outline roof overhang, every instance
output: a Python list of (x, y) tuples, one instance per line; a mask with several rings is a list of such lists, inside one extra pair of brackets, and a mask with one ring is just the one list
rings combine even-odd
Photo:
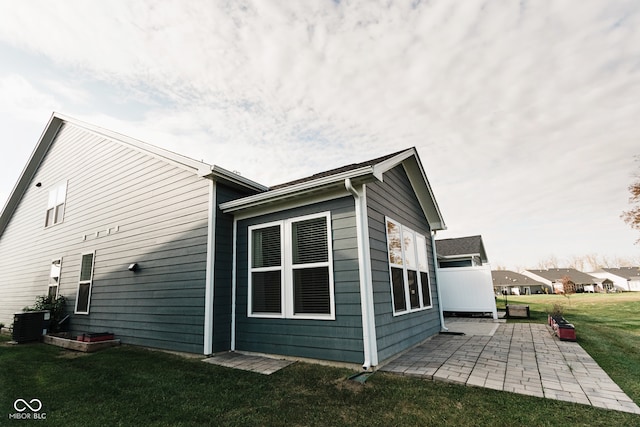
[(219, 205), (223, 212), (245, 216), (250, 216), (252, 211), (260, 213), (284, 203), (314, 197), (321, 193), (329, 193), (333, 192), (337, 195), (345, 195), (349, 193), (337, 191), (345, 189), (345, 180), (349, 179), (352, 185), (359, 185), (384, 180), (384, 173), (401, 164), (404, 168), (422, 209), (432, 230), (444, 230), (446, 227), (433, 193), (415, 148), (411, 148), (400, 152), (396, 155), (378, 163), (353, 169), (279, 188), (262, 193), (227, 202)]
[(220, 204), (221, 210), (226, 213), (233, 213), (246, 212), (254, 210), (263, 210), (271, 206), (291, 201), (297, 199), (301, 199), (313, 196), (319, 193), (329, 192), (338, 189), (344, 189), (344, 180), (349, 179), (355, 184), (361, 184), (372, 181), (376, 179), (373, 173), (373, 167), (365, 167), (357, 169), (289, 186), (276, 189)]
[(436, 256), (440, 259), (446, 260), (465, 259), (469, 259), (474, 257), (477, 256), (482, 258), (480, 253), (467, 253), (469, 254), (465, 254), (445, 255), (438, 255)]

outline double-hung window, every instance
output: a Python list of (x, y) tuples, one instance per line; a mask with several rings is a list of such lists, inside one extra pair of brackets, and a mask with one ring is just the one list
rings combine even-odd
[(66, 199), (67, 185), (66, 181), (50, 189), (49, 193), (45, 223), (45, 228), (62, 222), (64, 215)]
[(395, 314), (402, 314), (432, 307), (428, 268), (427, 239), (422, 235), (410, 229), (391, 219), (386, 218), (386, 228), (393, 308)]
[(61, 259), (55, 259), (51, 262), (50, 271), (48, 289), (48, 296), (54, 299), (58, 296), (61, 270)]
[(248, 313), (250, 317), (301, 318), (312, 319), (334, 319), (334, 294), (330, 224), (330, 214), (327, 212), (249, 227), (249, 280)]
[(80, 274), (76, 301), (75, 312), (77, 314), (89, 314), (89, 310), (93, 277), (95, 254), (95, 252), (91, 252), (83, 254), (81, 259)]

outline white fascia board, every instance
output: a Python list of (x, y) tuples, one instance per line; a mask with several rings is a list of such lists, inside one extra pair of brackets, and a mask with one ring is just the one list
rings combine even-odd
[(198, 171), (199, 175), (204, 177), (211, 176), (216, 180), (226, 181), (248, 188), (262, 192), (267, 191), (269, 188), (263, 185), (216, 165), (214, 165), (207, 169), (202, 169)]
[[(447, 229), (433, 192), (416, 151), (412, 149), (410, 153), (412, 155), (406, 157), (402, 164), (415, 192), (419, 202), (428, 221), (432, 230), (438, 231)], [(414, 157), (412, 161), (407, 161), (410, 157)]]
[(383, 174), (389, 170), (395, 167), (411, 156), (416, 155), (416, 152), (414, 148), (412, 148), (404, 151), (393, 157), (383, 161), (373, 166), (373, 175), (381, 181), (383, 181)]
[(445, 259), (447, 260), (449, 259), (464, 258), (462, 257), (467, 258), (475, 256), (481, 256), (481, 254), (477, 253), (468, 253), (470, 254), (466, 254), (446, 255), (438, 255), (439, 258)]
[(367, 166), (362, 168), (356, 169), (317, 179), (254, 195), (220, 204), (221, 210), (226, 213), (231, 213), (252, 208), (256, 208), (262, 205), (296, 197), (300, 197), (309, 195), (323, 188), (338, 185), (342, 186), (345, 179), (349, 178), (351, 179), (372, 174), (372, 166)]
[(40, 166), (52, 143), (55, 139), (62, 125), (62, 119), (57, 118), (54, 113), (52, 114), (26, 164), (0, 212), (0, 235), (2, 235), (9, 221)]

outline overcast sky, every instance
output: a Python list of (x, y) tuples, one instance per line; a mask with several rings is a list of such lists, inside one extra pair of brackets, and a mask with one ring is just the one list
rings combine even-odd
[(561, 261), (586, 254), (640, 259), (640, 246), (633, 244), (639, 236), (620, 219), (621, 212), (629, 208), (627, 188), (640, 169), (633, 156), (640, 155), (640, 2), (636, 1), (374, 1), (62, 1), (0, 0), (0, 207), (4, 205), (53, 110), (231, 170), (268, 186), (412, 146), (416, 146), (449, 230), (438, 234), (443, 238), (482, 234), (491, 264), (513, 268), (530, 267), (553, 255)]

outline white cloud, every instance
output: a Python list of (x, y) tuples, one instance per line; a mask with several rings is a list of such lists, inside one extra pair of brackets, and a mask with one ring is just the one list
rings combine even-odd
[(54, 98), (47, 94), (42, 92), (36, 88), (27, 80), (20, 75), (12, 74), (7, 75), (0, 75), (0, 112), (7, 114), (9, 113), (23, 119), (37, 117), (41, 120), (43, 116), (50, 116), (53, 108), (54, 110), (57, 104)]
[[(598, 220), (625, 209), (626, 189), (634, 166), (629, 159), (638, 152), (640, 79), (640, 15), (637, 3), (585, 1), (578, 6), (570, 2), (416, 2), (412, 3), (243, 1), (237, 2), (31, 2), (0, 2), (0, 41), (46, 57), (71, 75), (61, 83), (51, 80), (41, 82), (51, 93), (43, 95), (25, 80), (19, 83), (27, 89), (10, 93), (13, 99), (42, 108), (61, 102), (67, 113), (221, 166), (241, 171), (245, 176), (270, 184), (417, 145), (452, 234), (489, 232), (495, 241), (493, 257), (509, 259), (508, 236), (515, 234), (544, 251), (536, 236), (548, 229), (547, 241), (571, 229), (603, 227), (620, 240), (625, 224), (605, 227)], [(148, 108), (136, 118), (97, 110), (96, 94), (86, 93), (92, 80), (113, 86), (125, 112), (132, 101)], [(70, 85), (74, 78), (81, 78), (83, 86)]]

